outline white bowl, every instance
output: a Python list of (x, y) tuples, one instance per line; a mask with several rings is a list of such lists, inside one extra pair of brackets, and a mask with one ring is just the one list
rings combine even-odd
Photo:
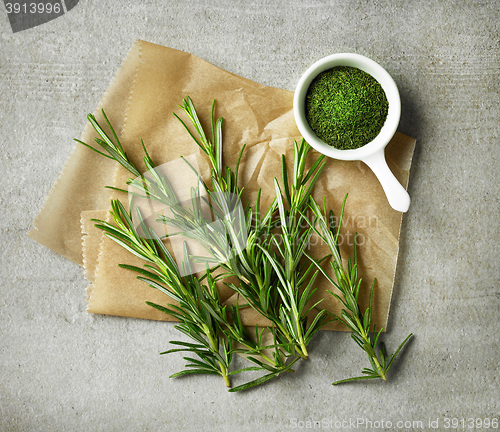
[[(401, 111), (401, 103), (399, 93), (396, 84), (387, 71), (374, 61), (364, 56), (351, 53), (340, 53), (328, 56), (318, 61), (308, 68), (299, 81), (295, 90), (293, 106), (295, 120), (300, 132), (309, 144), (318, 151), (332, 158), (349, 161), (358, 160), (362, 161), (370, 167), (381, 183), (391, 207), (400, 212), (406, 212), (410, 204), (410, 198), (408, 194), (391, 172), (385, 160), (384, 149), (396, 132), (399, 123)], [(372, 75), (381, 85), (386, 95), (388, 102), (388, 113), (387, 118), (381, 130), (374, 140), (357, 149), (347, 150), (339, 150), (327, 144), (317, 137), (309, 125), (306, 118), (306, 96), (309, 86), (318, 74), (336, 66), (349, 66), (358, 68)]]

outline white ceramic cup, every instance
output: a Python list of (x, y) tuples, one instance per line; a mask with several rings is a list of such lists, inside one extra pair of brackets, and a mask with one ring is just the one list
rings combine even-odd
[[(368, 165), (380, 182), (392, 208), (401, 212), (405, 212), (409, 209), (410, 198), (407, 192), (392, 173), (387, 164), (384, 149), (394, 135), (399, 123), (401, 111), (401, 103), (399, 93), (396, 84), (387, 71), (374, 61), (364, 56), (351, 53), (340, 53), (328, 56), (318, 61), (308, 68), (299, 80), (294, 96), (293, 109), (296, 123), (301, 134), (310, 145), (318, 151), (335, 159), (350, 161), (359, 160)], [(386, 95), (388, 102), (388, 113), (387, 118), (379, 134), (372, 141), (357, 149), (347, 150), (339, 150), (327, 144), (317, 137), (309, 125), (306, 118), (306, 105), (305, 101), (308, 88), (316, 76), (320, 73), (336, 66), (349, 66), (358, 68), (373, 76), (381, 85)]]

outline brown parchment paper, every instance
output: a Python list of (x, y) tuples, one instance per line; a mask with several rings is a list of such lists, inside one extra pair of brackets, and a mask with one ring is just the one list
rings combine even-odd
[[(110, 192), (103, 187), (111, 184), (116, 168), (114, 161), (103, 157), (87, 149), (81, 145), (77, 145), (63, 169), (57, 181), (53, 187), (42, 209), (35, 220), (33, 229), (28, 233), (30, 237), (61, 255), (81, 265), (83, 261), (81, 237), (80, 215), (81, 211), (107, 209), (109, 205)], [(105, 93), (95, 112), (96, 118), (103, 127), (105, 123), (100, 110), (104, 108), (107, 116), (114, 128), (118, 133), (122, 130), (126, 120), (127, 106), (135, 76), (136, 66), (140, 60), (138, 46), (134, 45), (129, 52), (114, 79), (112, 84)], [(91, 126), (87, 124), (81, 137), (82, 141), (89, 143), (97, 136)]]
[[(223, 134), (225, 163), (234, 167), (241, 145), (246, 144), (239, 180), (246, 189), (242, 201), (254, 200), (257, 189), (262, 188), (262, 205), (269, 205), (274, 196), (273, 177), (280, 177), (280, 155), (284, 154), (291, 165), (293, 154), (292, 142), (301, 138), (294, 121), (292, 109), (293, 92), (263, 86), (218, 68), (190, 54), (141, 41), (132, 47), (101, 103), (119, 133), (122, 144), (133, 161), (143, 169), (140, 139), (144, 141), (156, 165), (175, 160), (181, 156), (195, 155), (200, 167), (208, 167), (198, 148), (172, 113), (182, 114), (178, 105), (187, 94), (192, 97), (202, 121), (207, 124), (212, 100), (217, 99), (216, 114), (225, 118)], [(145, 304), (146, 300), (162, 304), (169, 301), (167, 297), (135, 279), (135, 275), (118, 267), (120, 263), (143, 265), (140, 261), (121, 248), (92, 226), (91, 218), (107, 219), (110, 198), (127, 199), (122, 194), (103, 189), (104, 184), (123, 188), (130, 175), (124, 169), (81, 146), (76, 148), (37, 219), (31, 237), (77, 263), (85, 263), (86, 275), (91, 283), (87, 292), (89, 312), (169, 321), (167, 316)], [(352, 253), (352, 234), (358, 231), (360, 267), (367, 289), (376, 276), (374, 321), (378, 327), (386, 326), (397, 259), (401, 215), (389, 206), (379, 183), (367, 166), (360, 162), (345, 162), (330, 159), (313, 194), (320, 203), (326, 196), (326, 203), (338, 216), (345, 193), (349, 193), (345, 212), (342, 248), (344, 253)], [(391, 169), (403, 185), (407, 184), (415, 140), (398, 132), (386, 148), (386, 156)], [(334, 311), (336, 306), (325, 290), (332, 288), (323, 280), (318, 280), (317, 298), (325, 297), (324, 306)], [(260, 316), (246, 309), (244, 323), (250, 325), (266, 325)], [(327, 252), (323, 244), (311, 245), (310, 253), (317, 256)], [(235, 302), (235, 295), (226, 288), (221, 294), (224, 301)], [(82, 139), (91, 143), (93, 134), (87, 127)], [(311, 161), (319, 154), (312, 152)]]

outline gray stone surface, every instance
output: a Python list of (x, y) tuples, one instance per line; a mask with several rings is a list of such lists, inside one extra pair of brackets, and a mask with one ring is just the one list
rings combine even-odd
[[(13, 34), (2, 7), (0, 13), (0, 167), (3, 176), (0, 194), (1, 265), (0, 272), (0, 431), (11, 431), (284, 430), (308, 424), (292, 422), (327, 420), (321, 426), (335, 426), (335, 421), (347, 421), (339, 430), (353, 429), (351, 421), (392, 422), (394, 430), (431, 430), (427, 421), (439, 419), (439, 430), (445, 430), (445, 418), (491, 418), (499, 415), (498, 365), (499, 273), (499, 3), (495, 1), (284, 1), (200, 1), (90, 2), (82, 0), (71, 12), (39, 27)], [(157, 356), (176, 332), (170, 324), (86, 314), (83, 270), (27, 238), (26, 233), (73, 147), (84, 126), (86, 113), (93, 110), (132, 43), (138, 38), (191, 52), (220, 67), (261, 83), (292, 90), (301, 73), (314, 61), (333, 52), (356, 52), (376, 59), (390, 71), (400, 88), (403, 107), (399, 130), (418, 139), (409, 189), (413, 206), (404, 217), (400, 257), (386, 342), (393, 348), (410, 330), (416, 334), (388, 383), (360, 383), (332, 388), (331, 382), (360, 371), (366, 361), (345, 333), (322, 332), (313, 344), (311, 361), (302, 364), (294, 376), (284, 376), (255, 391), (229, 395), (216, 377), (171, 380), (167, 376), (183, 367), (181, 356)], [(357, 429), (383, 430), (381, 422)], [(397, 428), (397, 421), (418, 423)]]

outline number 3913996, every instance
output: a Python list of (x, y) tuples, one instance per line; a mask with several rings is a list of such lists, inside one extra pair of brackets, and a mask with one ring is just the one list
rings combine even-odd
[(26, 3), (22, 4), (18, 3), (5, 3), (6, 10), (8, 14), (14, 13), (15, 14), (21, 13), (26, 14), (57, 13), (55, 14), (62, 12), (62, 7), (60, 3), (51, 4), (51, 3), (33, 3)]

